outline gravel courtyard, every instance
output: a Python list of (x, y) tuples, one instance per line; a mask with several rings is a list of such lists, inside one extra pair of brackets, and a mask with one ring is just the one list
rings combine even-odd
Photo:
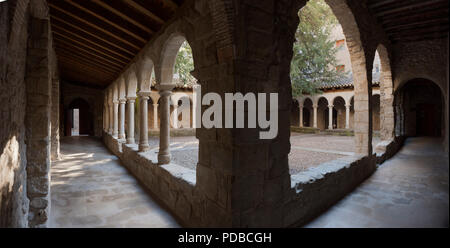
[[(322, 163), (343, 157), (353, 155), (355, 145), (353, 136), (339, 136), (315, 134), (311, 134), (291, 133), (291, 151), (289, 155), (289, 161), (290, 173), (294, 174), (312, 167), (317, 166)], [(198, 158), (198, 140), (193, 136), (189, 136), (185, 137), (171, 137), (171, 143), (170, 147), (172, 156), (172, 161), (175, 163), (188, 168), (195, 169)], [(154, 152), (158, 151), (159, 138), (155, 137), (149, 137), (149, 142), (150, 146)], [(376, 145), (379, 141), (378, 137), (374, 137), (373, 144)]]

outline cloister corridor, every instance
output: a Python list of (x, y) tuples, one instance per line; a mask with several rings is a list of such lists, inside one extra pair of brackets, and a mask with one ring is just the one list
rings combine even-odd
[(407, 139), (403, 148), (393, 157), (382, 164), (375, 173), (351, 193), (323, 214), (305, 226), (312, 227), (350, 228), (357, 227), (381, 228), (415, 227), (419, 228), (436, 227), (449, 227), (449, 173), (448, 160), (443, 149), (441, 139), (428, 137), (415, 137)]
[(61, 140), (61, 160), (54, 163), (51, 169), (51, 206), (50, 227), (159, 227), (179, 227), (177, 221), (150, 196), (131, 174), (120, 164), (120, 160), (108, 151), (98, 138), (78, 136), (80, 137), (66, 137)]
[[(180, 226), (170, 213), (159, 204), (137, 181), (120, 162), (118, 158), (107, 150), (99, 139), (91, 137), (66, 137), (61, 140), (61, 159), (51, 167), (51, 193), (52, 201), (50, 221), (50, 227), (176, 227)], [(375, 173), (354, 191), (319, 217), (309, 223), (305, 227), (409, 227), (448, 226), (448, 183), (448, 160), (445, 156), (439, 139), (421, 137), (408, 139), (399, 153), (382, 164)], [(314, 165), (351, 154), (354, 137), (349, 137), (293, 133), (291, 137), (292, 152), (289, 157), (291, 173), (306, 169), (308, 164)], [(170, 145), (175, 163), (180, 163), (187, 158), (190, 158), (184, 166), (194, 170), (197, 151), (195, 137), (173, 137)], [(157, 146), (157, 140), (152, 136), (149, 140), (151, 147)]]

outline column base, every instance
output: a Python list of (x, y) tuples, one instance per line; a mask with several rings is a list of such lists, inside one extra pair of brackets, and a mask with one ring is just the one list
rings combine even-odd
[(139, 152), (144, 152), (149, 150), (150, 148), (151, 147), (147, 144), (139, 144)]
[(126, 143), (129, 144), (135, 144), (135, 139), (133, 138), (127, 138)]
[(119, 136), (119, 139), (125, 139), (125, 134), (119, 134), (118, 138)]
[(158, 164), (169, 164), (171, 160), (171, 155), (169, 154), (158, 154)]

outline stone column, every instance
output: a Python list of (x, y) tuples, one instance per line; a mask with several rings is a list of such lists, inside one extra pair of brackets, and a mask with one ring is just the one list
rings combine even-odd
[(114, 112), (113, 108), (113, 103), (110, 103), (109, 106), (109, 134), (112, 135), (113, 135), (114, 127), (114, 116), (113, 112)]
[(158, 85), (159, 94), (161, 95), (160, 102), (161, 106), (160, 117), (160, 149), (158, 155), (158, 164), (166, 164), (170, 163), (171, 157), (169, 148), (170, 140), (170, 97), (172, 93), (173, 85)]
[(313, 127), (316, 128), (317, 128), (317, 113), (318, 105), (313, 105)]
[[(197, 119), (197, 112), (201, 113), (201, 109), (198, 109), (198, 107), (201, 107), (201, 86), (199, 85), (195, 85), (193, 86), (193, 90), (192, 105), (193, 103), (192, 110), (192, 127), (195, 128), (200, 128), (201, 126), (201, 117)], [(197, 105), (200, 104), (200, 106)]]
[(113, 127), (113, 136), (114, 138), (118, 138), (118, 113), (119, 101), (115, 100), (113, 102), (113, 122), (114, 120)]
[(300, 105), (299, 108), (299, 127), (303, 127), (303, 105)]
[(148, 103), (150, 92), (140, 92), (138, 94), (140, 98), (140, 132), (139, 147), (139, 151), (141, 152), (149, 150), (148, 137)]
[(329, 122), (328, 129), (331, 130), (333, 129), (333, 105), (330, 105), (328, 106), (329, 110)]
[(345, 105), (346, 109), (346, 118), (345, 129), (349, 129), (349, 123), (350, 113), (350, 109), (351, 105), (350, 104), (347, 104)]
[[(177, 129), (178, 127), (179, 129), (178, 124), (178, 105), (176, 104), (172, 105), (174, 106), (173, 115), (173, 127)], [(169, 111), (170, 109), (170, 104), (169, 106)]]
[(119, 102), (120, 102), (119, 115), (120, 119), (119, 126), (119, 139), (125, 139), (125, 109), (126, 99), (120, 99)]
[(153, 129), (157, 130), (158, 128), (158, 105), (160, 104), (156, 103), (153, 103)]
[(128, 120), (127, 131), (128, 132), (127, 139), (127, 144), (133, 144), (135, 143), (134, 132), (135, 121), (134, 114), (135, 109), (134, 105), (136, 97), (127, 97), (128, 101), (128, 107), (127, 116)]

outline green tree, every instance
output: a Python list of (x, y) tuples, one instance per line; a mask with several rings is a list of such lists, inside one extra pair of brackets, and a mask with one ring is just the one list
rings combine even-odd
[(191, 47), (189, 46), (188, 42), (185, 41), (181, 46), (178, 52), (175, 63), (175, 73), (177, 73), (179, 77), (180, 81), (183, 85), (190, 85), (194, 83), (195, 82), (195, 78), (189, 73), (194, 70), (194, 65)]
[(299, 11), (299, 16), (300, 22), (295, 35), (296, 39), (293, 48), (293, 56), (291, 64), (291, 70), (290, 74), (291, 78), (293, 94), (294, 97), (304, 94), (314, 94), (319, 93), (318, 86), (331, 82), (335, 82), (341, 80), (347, 73), (336, 70), (337, 63), (336, 59), (336, 55), (338, 48), (335, 47), (335, 41), (330, 39), (331, 30), (338, 22), (328, 5), (322, 0), (310, 0), (307, 5)]

